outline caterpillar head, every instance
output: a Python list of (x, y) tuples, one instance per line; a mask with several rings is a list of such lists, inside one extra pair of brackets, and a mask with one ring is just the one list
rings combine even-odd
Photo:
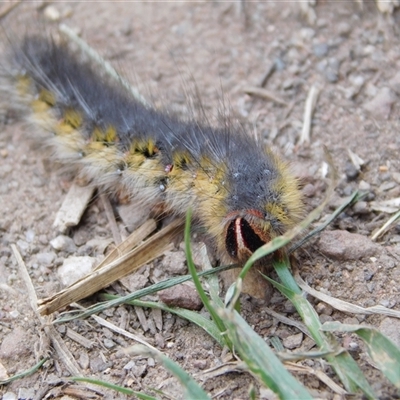
[(272, 239), (271, 234), (268, 230), (270, 224), (265, 222), (265, 217), (262, 212), (255, 210), (246, 210), (239, 212), (233, 212), (228, 215), (225, 227), (225, 248), (230, 257), (235, 261), (241, 263), (245, 261), (260, 247)]

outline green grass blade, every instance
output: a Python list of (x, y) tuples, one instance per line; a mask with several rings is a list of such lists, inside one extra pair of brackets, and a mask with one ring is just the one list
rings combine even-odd
[(85, 382), (89, 383), (110, 389), (117, 391), (117, 392), (138, 397), (141, 400), (157, 400), (155, 397), (144, 394), (140, 392), (134, 391), (128, 388), (117, 385), (104, 381), (98, 379), (83, 377), (71, 377), (70, 379), (74, 381), (81, 382)]
[(0, 385), (5, 385), (10, 383), (14, 381), (25, 377), (31, 375), (37, 371), (38, 371), (41, 366), (48, 360), (48, 358), (44, 358), (31, 368), (15, 375), (7, 379), (0, 381)]
[[(190, 241), (190, 233), (191, 215), (192, 213), (190, 209), (189, 209), (186, 215), (186, 219), (184, 236), (185, 240), (185, 249), (187, 261), (188, 268), (191, 275), (197, 291), (205, 307), (210, 314), (212, 319), (215, 323), (221, 333), (225, 332), (226, 328), (223, 321), (218, 314), (215, 308), (211, 304), (209, 299), (204, 290), (202, 286), (194, 264), (192, 256)], [(228, 339), (227, 341), (225, 336), (221, 336), (226, 340), (225, 344), (232, 350), (231, 344)]]
[(181, 383), (185, 390), (185, 399), (210, 400), (210, 398), (207, 394), (197, 383), (193, 378), (176, 363), (159, 351), (154, 349), (149, 348), (141, 345), (135, 345), (133, 351), (139, 354), (147, 354), (161, 362), (165, 368), (175, 376)]
[[(187, 320), (197, 325), (203, 329), (212, 337), (218, 342), (222, 348), (225, 344), (225, 343), (218, 328), (213, 321), (205, 317), (197, 312), (181, 308), (175, 307), (169, 307), (163, 303), (157, 302), (137, 300), (131, 300), (124, 303), (135, 306), (152, 308), (159, 309), (164, 311), (169, 312)], [(101, 294), (101, 299), (111, 300), (119, 297), (119, 296), (107, 294)]]
[(308, 392), (286, 369), (272, 350), (266, 343), (246, 322), (235, 310), (220, 309), (220, 313), (223, 317), (228, 330), (227, 333), (233, 343), (235, 350), (246, 364), (251, 373), (261, 380), (264, 384), (276, 393), (282, 399), (313, 399)]
[(346, 209), (361, 199), (366, 196), (367, 193), (361, 193), (357, 190), (351, 194), (324, 222), (324, 223), (320, 225), (307, 234), (300, 240), (291, 246), (288, 251), (289, 255), (291, 253), (303, 245), (311, 238), (318, 234), (322, 231)]
[(321, 330), (322, 325), (316, 312), (312, 306), (302, 294), (301, 290), (295, 281), (289, 270), (289, 262), (287, 258), (283, 260), (273, 260), (273, 264), (279, 276), (283, 278), (287, 286), (281, 284), (266, 276), (263, 276), (284, 295), (292, 302), (316, 343), (322, 351), (340, 353), (335, 356), (327, 354), (326, 358), (332, 366), (348, 392), (354, 392), (359, 388), (370, 398), (374, 398), (375, 394), (365, 378), (357, 364), (348, 352), (344, 351), (339, 345), (334, 337), (325, 335)]
[(339, 322), (327, 322), (322, 325), (322, 330), (327, 331), (354, 332), (365, 342), (369, 354), (371, 358), (390, 381), (400, 390), (400, 348), (395, 345), (392, 341), (376, 329), (374, 328), (361, 325), (356, 325), (342, 324)]
[[(95, 305), (84, 310), (77, 310), (70, 312), (62, 313), (57, 319), (53, 321), (53, 324), (59, 323), (63, 323), (78, 319), (86, 318), (94, 314), (97, 314), (111, 307), (115, 307), (128, 301), (138, 299), (147, 295), (153, 294), (157, 292), (174, 286), (193, 279), (191, 275), (181, 276), (167, 279), (150, 286), (136, 291), (125, 296), (120, 297), (116, 299)], [(211, 270), (204, 271), (198, 274), (199, 277), (207, 276), (238, 267), (234, 265), (230, 265), (226, 266), (222, 266), (214, 268)]]

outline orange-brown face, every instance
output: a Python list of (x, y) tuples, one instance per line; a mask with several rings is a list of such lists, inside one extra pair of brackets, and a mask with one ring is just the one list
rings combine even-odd
[(228, 220), (225, 226), (225, 248), (230, 257), (237, 262), (244, 262), (260, 247), (272, 239), (264, 227), (266, 226), (264, 215), (260, 212), (256, 210), (246, 210), (241, 212), (233, 212), (228, 215)]

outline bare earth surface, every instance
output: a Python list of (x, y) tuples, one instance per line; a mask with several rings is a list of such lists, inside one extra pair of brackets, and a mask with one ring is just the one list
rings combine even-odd
[[(318, 19), (311, 27), (300, 14), (298, 4), (286, 2), (247, 3), (244, 12), (231, 3), (54, 3), (62, 22), (77, 30), (86, 41), (127, 76), (147, 99), (183, 114), (189, 112), (184, 86), (194, 79), (206, 110), (212, 118), (218, 115), (222, 96), (235, 114), (293, 164), (295, 172), (303, 177), (306, 202), (309, 211), (322, 201), (327, 184), (323, 171), (323, 144), (329, 149), (340, 176), (339, 185), (321, 219), (357, 188), (369, 192), (365, 199), (343, 215), (320, 237), (298, 252), (300, 275), (315, 289), (364, 307), (379, 305), (400, 310), (400, 225), (394, 226), (374, 243), (369, 238), (390, 216), (372, 209), (373, 203), (400, 197), (399, 119), (400, 67), (399, 12), (386, 19), (370, 3), (361, 10), (357, 2), (322, 3), (316, 7)], [(61, 288), (58, 269), (69, 256), (102, 257), (106, 240), (112, 238), (102, 203), (98, 198), (93, 200), (79, 226), (67, 234), (73, 240), (59, 251), (49, 243), (60, 234), (51, 226), (69, 185), (40, 154), (40, 150), (30, 150), (20, 124), (7, 118), (2, 110), (0, 152), (0, 380), (29, 368), (45, 355), (41, 349), (49, 349), (37, 318), (30, 306), (27, 292), (10, 246), (16, 244), (25, 262), (39, 298), (55, 293)], [(137, 390), (161, 389), (172, 398), (182, 398), (182, 389), (175, 379), (152, 359), (126, 355), (121, 351), (135, 342), (97, 324), (92, 318), (55, 327), (78, 363), (82, 375), (96, 377)], [(122, 306), (107, 311), (102, 317), (131, 332), (144, 335), (148, 341), (175, 360), (201, 383), (206, 370), (225, 362), (223, 350), (199, 328), (171, 315)], [(103, 388), (94, 392), (83, 385), (65, 383), (68, 373), (64, 362), (51, 350), (50, 359), (37, 373), (0, 388), (3, 399), (28, 398), (125, 398)], [(278, 337), (288, 350), (308, 351), (312, 346), (311, 340), (268, 315), (264, 308), (267, 304), (245, 299), (243, 307), (245, 318), (263, 338)], [(232, 372), (204, 381), (204, 389), (217, 399), (246, 399), (251, 385), (256, 387), (259, 398), (271, 399), (271, 395), (246, 373)], [(344, 314), (312, 298), (322, 321), (337, 320), (346, 323), (366, 323), (374, 325), (400, 345), (400, 320), (388, 317)], [(383, 399), (398, 398), (398, 393), (369, 361), (362, 343), (350, 335), (342, 335), (341, 340), (359, 363), (378, 396)], [(138, 280), (139, 287), (161, 280), (166, 274), (187, 272), (175, 265), (183, 260), (180, 252), (175, 252), (147, 267)], [(312, 123), (310, 144), (299, 145), (305, 101), (313, 84), (320, 90)], [(326, 399), (341, 398), (314, 376), (297, 375), (314, 396)], [(251, 97), (243, 92), (247, 86), (259, 86), (270, 66), (276, 66), (264, 86), (276, 100)], [(267, 305), (291, 319), (299, 319), (292, 306), (274, 291)], [(27, 21), (36, 20), (43, 10), (28, 4), (12, 11)], [(349, 149), (365, 161), (359, 172), (350, 161)], [(306, 361), (307, 365), (333, 376), (328, 366), (317, 361)], [(79, 343), (70, 332), (79, 332), (88, 342)]]

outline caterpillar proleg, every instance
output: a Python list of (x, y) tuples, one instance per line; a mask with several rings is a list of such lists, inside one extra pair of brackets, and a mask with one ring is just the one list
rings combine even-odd
[(54, 160), (73, 167), (83, 176), (98, 186), (111, 190), (122, 186), (136, 199), (152, 204), (162, 203), (169, 213), (183, 216), (190, 207), (195, 219), (215, 244), (220, 261), (242, 263), (259, 247), (291, 228), (298, 222), (302, 212), (302, 202), (297, 180), (290, 172), (287, 164), (241, 129), (230, 124), (215, 127), (193, 119), (183, 120), (170, 113), (146, 106), (136, 99), (124, 85), (101, 72), (92, 62), (83, 59), (65, 43), (44, 35), (28, 35), (11, 46), (1, 65), (1, 96), (20, 112), (34, 129), (30, 133), (38, 143), (50, 149)]

